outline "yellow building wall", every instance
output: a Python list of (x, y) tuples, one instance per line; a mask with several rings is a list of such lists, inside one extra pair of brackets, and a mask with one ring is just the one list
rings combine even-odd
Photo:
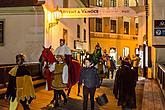
[(102, 48), (102, 50), (106, 49), (107, 50), (107, 54), (109, 54), (110, 50), (111, 47), (115, 47), (117, 50), (117, 58), (119, 58), (119, 56), (123, 56), (123, 51), (124, 47), (128, 47), (130, 50), (130, 56), (135, 55), (135, 49), (138, 42), (137, 40), (129, 40), (115, 39), (99, 38), (93, 38), (89, 39), (91, 40), (91, 53), (93, 52), (97, 43), (99, 43)]

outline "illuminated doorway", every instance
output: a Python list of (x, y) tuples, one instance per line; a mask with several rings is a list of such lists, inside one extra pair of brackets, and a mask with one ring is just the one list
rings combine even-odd
[(113, 47), (111, 47), (110, 50), (110, 57), (113, 57), (114, 60), (117, 61), (117, 49)]
[(130, 49), (128, 47), (124, 47), (123, 52), (123, 57), (124, 57), (128, 56)]

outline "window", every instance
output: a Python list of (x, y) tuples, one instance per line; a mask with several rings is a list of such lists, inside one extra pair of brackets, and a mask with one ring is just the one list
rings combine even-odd
[(124, 34), (129, 34), (129, 22), (124, 22)]
[(124, 0), (124, 6), (128, 7), (129, 5), (129, 0)]
[(110, 32), (112, 33), (116, 33), (116, 20), (111, 20), (111, 25)]
[(96, 32), (102, 32), (102, 18), (96, 18)]
[(0, 45), (3, 45), (4, 43), (4, 21), (0, 21)]
[(128, 47), (124, 47), (123, 50), (123, 57), (127, 57), (129, 54), (130, 49)]
[(65, 40), (65, 44), (68, 45), (68, 31), (65, 29), (63, 29), (63, 39)]
[(96, 6), (102, 7), (102, 0), (97, 0), (96, 2)]
[(116, 7), (116, 0), (110, 0), (110, 7)]
[(138, 29), (139, 27), (137, 22), (136, 25), (136, 31), (135, 29), (136, 33), (135, 31), (136, 35), (138, 35)]
[(80, 38), (80, 26), (81, 25), (77, 24), (77, 38)]
[(84, 28), (84, 41), (86, 41), (86, 30)]
[(68, 8), (68, 0), (63, 0), (63, 8)]
[(84, 18), (84, 23), (86, 23), (86, 18)]

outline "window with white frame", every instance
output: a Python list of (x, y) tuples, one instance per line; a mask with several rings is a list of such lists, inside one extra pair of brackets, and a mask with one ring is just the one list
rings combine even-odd
[(96, 6), (102, 7), (102, 0), (96, 0)]
[(116, 7), (116, 0), (110, 0), (110, 7)]
[(124, 0), (124, 6), (128, 7), (129, 5), (129, 0)]
[(116, 33), (116, 20), (111, 20), (110, 23), (111, 24), (110, 27), (110, 32), (112, 33)]
[(0, 21), (0, 45), (3, 45), (4, 43), (4, 21)]

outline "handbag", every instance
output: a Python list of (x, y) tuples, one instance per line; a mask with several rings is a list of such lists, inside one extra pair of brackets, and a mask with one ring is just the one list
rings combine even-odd
[(108, 103), (108, 99), (106, 95), (107, 94), (102, 94), (102, 95), (95, 98), (97, 103), (101, 106), (106, 105), (104, 104)]

